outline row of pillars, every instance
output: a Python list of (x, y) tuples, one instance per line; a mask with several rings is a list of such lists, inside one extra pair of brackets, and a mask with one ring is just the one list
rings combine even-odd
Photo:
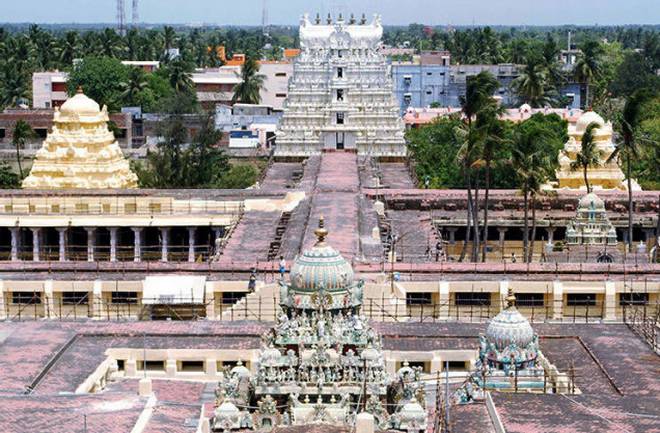
[[(499, 235), (499, 242), (500, 246), (503, 246), (506, 239), (506, 234), (509, 229), (508, 227), (497, 227)], [(444, 229), (449, 233), (449, 244), (456, 244), (455, 234), (459, 227), (445, 227)], [(546, 238), (550, 243), (554, 243), (554, 233), (557, 227), (538, 227), (545, 230), (547, 235)], [(651, 240), (655, 237), (655, 229), (651, 228), (644, 228), (645, 239), (647, 242)], [(629, 234), (627, 229), (621, 230), (623, 244), (628, 244), (628, 240)], [(524, 232), (524, 227), (519, 227), (520, 230)], [(527, 229), (531, 232), (531, 228)]]
[[(134, 238), (134, 261), (139, 263), (142, 259), (142, 232), (145, 227), (132, 227)], [(96, 232), (97, 228), (84, 228), (87, 232), (87, 261), (92, 262), (95, 260), (94, 253), (96, 249)], [(68, 227), (57, 227), (59, 242), (59, 261), (67, 261), (67, 235)], [(11, 237), (11, 261), (19, 261), (19, 250), (20, 238), (19, 227), (10, 227)], [(108, 229), (110, 236), (110, 262), (117, 262), (118, 232), (118, 227), (110, 227)], [(169, 254), (169, 238), (170, 228), (160, 227), (161, 235), (161, 261), (167, 262)], [(33, 261), (40, 261), (41, 247), (41, 228), (30, 228), (33, 235)], [(188, 227), (188, 262), (195, 262), (195, 253), (196, 243), (195, 239), (196, 227)], [(215, 228), (216, 240), (220, 235), (221, 228)]]

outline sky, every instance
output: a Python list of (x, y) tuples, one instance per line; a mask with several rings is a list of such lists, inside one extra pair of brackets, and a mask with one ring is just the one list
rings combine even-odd
[[(660, 24), (660, 0), (267, 0), (269, 21), (273, 24), (297, 24), (301, 13), (308, 12), (313, 16), (317, 11), (327, 15), (328, 11), (360, 14), (366, 12), (369, 17), (374, 13), (381, 13), (384, 25), (405, 25), (413, 22), (436, 25), (450, 24), (455, 25), (542, 25), (565, 24), (591, 25), (636, 24)], [(151, 23), (214, 24), (259, 25), (261, 21), (263, 0), (139, 0), (140, 21)], [(116, 0), (0, 0), (0, 22), (73, 23), (107, 23), (116, 21)], [(131, 0), (126, 0), (126, 15), (130, 18)]]

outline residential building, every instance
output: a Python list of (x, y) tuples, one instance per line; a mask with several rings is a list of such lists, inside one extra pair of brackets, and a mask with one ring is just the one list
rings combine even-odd
[(280, 110), (284, 108), (284, 103), (288, 95), (288, 84), (293, 72), (293, 63), (288, 61), (261, 61), (259, 73), (264, 76), (264, 84), (260, 93), (261, 99), (260, 103), (269, 106), (276, 110)]

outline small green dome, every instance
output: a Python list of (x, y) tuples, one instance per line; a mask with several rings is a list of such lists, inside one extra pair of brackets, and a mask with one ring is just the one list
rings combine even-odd
[(305, 251), (295, 259), (290, 272), (291, 282), (291, 288), (297, 292), (318, 292), (322, 287), (325, 292), (334, 292), (343, 291), (352, 286), (354, 278), (354, 273), (350, 264), (341, 255), (338, 251), (325, 243), (327, 232), (323, 226), (323, 218), (319, 223), (319, 227), (315, 232), (319, 240), (311, 249)]

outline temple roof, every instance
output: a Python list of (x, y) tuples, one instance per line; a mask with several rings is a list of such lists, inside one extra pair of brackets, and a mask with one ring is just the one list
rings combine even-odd
[(529, 322), (515, 307), (515, 297), (510, 287), (509, 294), (506, 299), (508, 306), (491, 320), (486, 331), (486, 338), (500, 350), (502, 350), (512, 345), (521, 348), (527, 347), (531, 343), (534, 338), (534, 331)]
[(295, 291), (304, 292), (316, 292), (322, 289), (328, 292), (343, 291), (352, 286), (354, 274), (351, 266), (337, 250), (327, 244), (325, 240), (329, 232), (324, 228), (324, 220), (322, 216), (318, 227), (315, 231), (318, 240), (314, 246), (296, 258), (291, 269), (291, 286)]

